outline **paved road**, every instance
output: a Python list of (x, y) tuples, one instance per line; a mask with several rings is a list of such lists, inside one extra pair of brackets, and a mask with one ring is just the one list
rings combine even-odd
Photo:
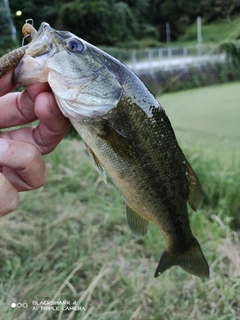
[(227, 59), (225, 54), (220, 54), (218, 55), (212, 55), (194, 56), (180, 57), (164, 58), (156, 60), (157, 59), (153, 60), (137, 61), (136, 63), (127, 63), (128, 67), (134, 71), (138, 74), (145, 73), (147, 69), (148, 70), (152, 71), (161, 70), (172, 70), (182, 68), (186, 68), (190, 66), (191, 65), (196, 66), (200, 66), (210, 62), (223, 62)]

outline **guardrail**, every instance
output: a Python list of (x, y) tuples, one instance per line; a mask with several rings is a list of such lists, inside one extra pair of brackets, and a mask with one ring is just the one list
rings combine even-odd
[(162, 48), (143, 50), (132, 50), (129, 57), (130, 58), (124, 62), (134, 71), (140, 73), (148, 70), (150, 71), (157, 68), (158, 69), (168, 70), (182, 68), (186, 67), (186, 68), (190, 65), (199, 66), (210, 62), (224, 62), (226, 59), (226, 55), (223, 53), (216, 53), (216, 47), (212, 46), (193, 46), (189, 47), (185, 47), (174, 47)]

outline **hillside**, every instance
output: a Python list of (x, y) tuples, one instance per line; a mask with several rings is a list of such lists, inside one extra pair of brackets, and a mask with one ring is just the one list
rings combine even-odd
[[(233, 40), (240, 38), (240, 17), (235, 17), (231, 19), (221, 19), (211, 23), (206, 23), (203, 19), (202, 26), (202, 44), (219, 44), (224, 41)], [(175, 44), (197, 44), (197, 21), (188, 27), (183, 35), (179, 37)]]

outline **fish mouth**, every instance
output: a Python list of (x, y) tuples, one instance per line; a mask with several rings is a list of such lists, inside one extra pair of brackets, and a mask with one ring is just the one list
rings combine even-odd
[(13, 77), (13, 83), (18, 86), (27, 86), (36, 83), (41, 82), (43, 83), (48, 81), (48, 77), (49, 71), (46, 67), (47, 60), (57, 52), (56, 48), (53, 45), (53, 41), (52, 41), (55, 30), (51, 28), (49, 24), (45, 23), (42, 23), (39, 29), (34, 36), (31, 42), (28, 46), (22, 59), (16, 68)]
[(42, 59), (37, 59), (33, 57), (29, 56), (25, 56), (20, 62), (16, 68), (12, 79), (13, 83), (19, 87), (20, 86), (26, 86), (40, 82), (43, 83), (48, 81), (48, 77), (49, 71), (47, 68), (44, 68), (45, 61)]
[[(41, 46), (39, 47), (41, 48), (35, 51), (31, 50), (32, 52), (29, 53), (32, 57), (37, 57), (50, 53), (50, 52), (53, 48), (53, 45), (48, 43), (45, 43)], [(26, 49), (26, 53), (28, 53), (28, 49), (27, 51)]]
[[(65, 116), (80, 120), (84, 117), (94, 117), (108, 113), (113, 108), (116, 106), (122, 94), (123, 90), (121, 85), (117, 79), (106, 67), (103, 61), (92, 61), (97, 58), (92, 56), (91, 47), (88, 52), (83, 40), (68, 32), (54, 30), (48, 24), (43, 23), (38, 32), (34, 34), (33, 38), (26, 50), (25, 54), (16, 69), (13, 78), (14, 83), (18, 86), (27, 86), (32, 84), (48, 82), (60, 108)], [(76, 43), (81, 43), (84, 50), (74, 50)], [(73, 44), (72, 50), (69, 42), (73, 38), (78, 41)]]
[(50, 25), (44, 22), (45, 23), (42, 23), (38, 31), (34, 34), (33, 38), (28, 47), (26, 50), (26, 54), (31, 56), (33, 57), (37, 57), (49, 53), (53, 47), (52, 43), (53, 37), (55, 30), (50, 27)]

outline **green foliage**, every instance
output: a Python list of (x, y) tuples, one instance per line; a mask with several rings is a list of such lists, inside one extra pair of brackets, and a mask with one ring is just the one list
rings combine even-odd
[(71, 126), (66, 136), (67, 138), (74, 139), (80, 139), (80, 136), (79, 135), (73, 126)]
[[(240, 230), (239, 212), (240, 208), (239, 202), (240, 172), (237, 168), (239, 168), (239, 159), (235, 156), (224, 166), (217, 156), (214, 160), (209, 158), (203, 153), (198, 151), (194, 154), (192, 154), (188, 157), (191, 163), (197, 172), (201, 183), (205, 186), (204, 190), (206, 194), (204, 202), (204, 208), (214, 214), (223, 221), (228, 219), (229, 225), (235, 230)], [(185, 153), (189, 153), (188, 149)]]
[(187, 69), (172, 70), (168, 71), (163, 70), (154, 72), (154, 78), (151, 73), (140, 74), (141, 79), (149, 89), (155, 96), (167, 92), (172, 92), (195, 88), (206, 86), (214, 84), (227, 83), (233, 81), (240, 80), (239, 63), (238, 61), (228, 61), (230, 62), (223, 63), (219, 62), (211, 63), (198, 67), (193, 66)]
[(114, 57), (121, 61), (129, 61), (131, 56), (131, 51), (124, 48), (115, 47), (107, 46), (100, 46), (101, 49), (109, 54)]
[(147, 37), (149, 38), (144, 38), (140, 40), (133, 40), (128, 42), (124, 42), (121, 44), (119, 45), (123, 48), (130, 49), (139, 49), (154, 48), (158, 48), (162, 46), (162, 43), (157, 40), (155, 39), (157, 38), (153, 38)]
[(240, 11), (240, 4), (239, 0), (228, 0), (228, 2), (227, 2), (224, 0), (216, 0), (215, 2), (215, 6), (214, 8), (216, 12), (220, 14), (229, 19), (233, 14)]
[(24, 20), (28, 18), (33, 18), (38, 29), (41, 22), (46, 21), (54, 27), (58, 29), (62, 29), (69, 30), (94, 44), (98, 44), (112, 45), (118, 42), (129, 40), (135, 38), (140, 38), (148, 36), (156, 36), (156, 29), (146, 18), (149, 1), (139, 1), (136, 3), (127, 3), (127, 1), (101, 0), (81, 0), (83, 1), (76, 0), (69, 2), (54, 0), (56, 1), (45, 1), (43, 4), (37, 1), (33, 2), (29, 0), (25, 1), (23, 5), (17, 0), (11, 2), (11, 7), (13, 11), (21, 9), (23, 14), (20, 18), (15, 16), (15, 24), (20, 31)]
[(173, 39), (177, 39), (180, 34), (183, 34), (187, 26), (193, 21), (193, 16), (195, 20), (200, 10), (200, 5), (201, 1), (199, 0), (191, 1), (177, 0), (179, 1), (171, 0), (167, 0), (169, 1), (164, 0), (161, 6), (161, 14), (163, 21), (168, 22), (171, 24), (171, 34)]
[(139, 59), (140, 56), (146, 57), (146, 51), (142, 49), (151, 48), (159, 48), (161, 45), (161, 43), (154, 39), (148, 38), (147, 39), (137, 40), (128, 41), (121, 43), (120, 42), (118, 47), (106, 46), (99, 46), (102, 50), (121, 61), (126, 62), (131, 60), (132, 58), (132, 50), (135, 48)]
[(229, 1), (221, 0), (213, 0), (215, 1), (209, 0), (202, 0), (201, 3), (201, 9), (203, 13), (204, 11), (204, 18), (209, 22), (223, 17), (229, 19), (231, 18), (235, 15), (240, 12), (240, 4), (239, 0), (227, 0)]
[[(228, 20), (224, 19), (216, 21), (209, 23), (203, 20), (202, 31), (202, 40), (204, 44), (217, 44), (221, 43), (225, 41), (235, 40), (239, 38), (240, 32), (240, 20), (239, 16)], [(178, 43), (192, 43), (196, 44), (197, 28), (197, 24), (193, 23), (192, 25), (188, 27), (184, 35), (178, 38)]]
[(233, 61), (239, 65), (240, 65), (240, 42), (238, 41), (232, 41), (230, 42), (225, 42), (220, 45), (219, 48), (220, 51), (224, 51)]
[[(103, 0), (99, 1), (82, 1), (80, 2), (76, 0), (62, 5), (60, 9), (59, 20), (58, 24), (62, 25), (62, 28), (71, 30), (74, 33), (85, 38), (86, 40), (96, 44), (96, 40), (98, 45), (100, 43), (103, 41), (102, 37), (107, 35), (108, 30), (108, 21), (110, 17), (110, 13), (108, 9), (108, 2)], [(105, 38), (106, 42), (108, 42), (108, 38)], [(94, 25), (94, 28), (91, 27)]]
[(1, 26), (0, 45), (0, 56), (4, 54), (8, 51), (10, 51), (16, 46), (16, 42), (12, 37), (12, 32), (10, 24), (10, 17), (9, 17), (7, 8), (4, 2), (2, 1), (0, 1), (0, 18)]
[[(10, 5), (14, 20), (15, 25), (18, 33), (19, 43), (22, 38), (22, 32), (21, 34), (22, 27), (26, 19), (33, 19), (35, 28), (39, 28), (40, 24), (44, 21), (49, 23), (53, 27), (56, 21), (56, 17), (58, 14), (58, 8), (53, 1), (49, 0), (43, 0), (45, 1), (37, 0), (33, 1), (29, 0), (22, 1), (18, 0), (10, 0)], [(19, 10), (23, 11), (21, 16), (15, 16), (15, 12)]]
[(71, 1), (55, 0), (35, 1), (27, 0), (23, 2), (19, 0), (11, 0), (10, 4), (13, 15), (17, 10), (21, 10), (23, 14), (20, 17), (14, 16), (14, 20), (20, 40), (21, 36), (21, 28), (25, 20), (31, 18), (34, 20), (37, 29), (44, 20), (57, 29), (68, 30), (91, 42), (96, 45), (114, 45), (135, 39), (140, 40), (149, 37), (162, 42), (166, 42), (166, 23), (169, 22), (171, 26), (171, 37), (172, 41), (179, 39), (193, 23), (196, 27), (196, 17), (200, 15), (204, 21), (211, 22), (225, 16), (229, 22), (239, 11), (239, 0), (229, 0), (230, 3), (223, 0), (191, 0), (187, 1), (181, 0), (156, 0), (152, 1), (148, 0), (140, 0), (136, 1), (128, 0), (75, 0)]

